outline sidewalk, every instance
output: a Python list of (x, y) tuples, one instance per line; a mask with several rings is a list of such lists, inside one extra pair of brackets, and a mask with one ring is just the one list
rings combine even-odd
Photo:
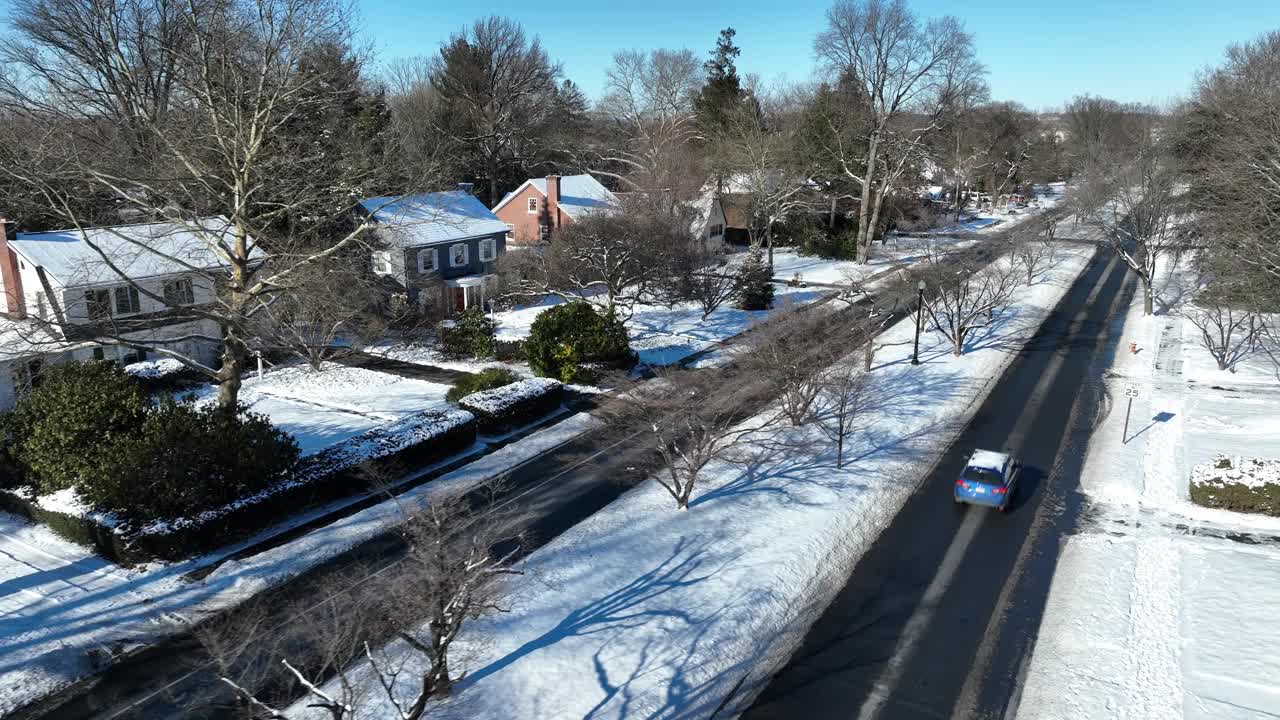
[[(1280, 456), (1280, 384), (1260, 359), (1248, 362), (1235, 374), (1218, 371), (1196, 337), (1194, 328), (1175, 316), (1142, 317), (1140, 299), (1123, 320), (1125, 346), (1098, 373), (1112, 400), (1110, 412), (1094, 431), (1080, 483), (1091, 505), (1080, 533), (1065, 540), (1018, 709), (1018, 718), (1076, 720), (1095, 718), (1144, 720), (1280, 718), (1280, 570), (1280, 518), (1220, 511), (1190, 504), (1188, 490), (1190, 468), (1216, 455)], [(1127, 435), (1122, 438), (1129, 387), (1137, 389)], [(1129, 353), (1128, 342), (1138, 342), (1139, 353)]]

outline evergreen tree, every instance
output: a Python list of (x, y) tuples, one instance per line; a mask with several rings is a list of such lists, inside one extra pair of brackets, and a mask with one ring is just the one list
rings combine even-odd
[(745, 98), (746, 94), (742, 88), (734, 60), (741, 54), (741, 49), (733, 43), (736, 32), (733, 28), (726, 28), (721, 31), (710, 59), (704, 65), (707, 75), (706, 81), (694, 103), (700, 128), (705, 136), (709, 136), (724, 128), (729, 115)]

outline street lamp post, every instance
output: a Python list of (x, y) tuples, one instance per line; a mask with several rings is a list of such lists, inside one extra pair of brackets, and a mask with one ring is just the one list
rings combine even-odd
[(911, 365), (919, 365), (918, 355), (920, 331), (922, 322), (923, 300), (924, 292), (926, 285), (924, 280), (920, 280), (917, 285), (918, 291), (917, 317), (916, 322), (913, 353), (911, 361)]

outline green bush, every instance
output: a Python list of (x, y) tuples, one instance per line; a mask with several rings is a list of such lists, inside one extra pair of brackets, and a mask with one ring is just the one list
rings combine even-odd
[(464, 396), (477, 392), (494, 389), (516, 382), (521, 378), (513, 372), (505, 368), (487, 368), (478, 373), (467, 375), (456, 381), (446, 395), (446, 399), (451, 402), (456, 402)]
[(140, 522), (198, 514), (255, 493), (280, 480), (295, 465), (300, 451), (290, 435), (274, 427), (265, 416), (239, 408), (228, 410), (216, 405), (197, 406), (190, 401), (176, 401), (168, 396), (148, 410), (138, 432), (115, 437), (100, 453), (97, 476), (80, 480), (78, 492), (94, 506)]
[(739, 268), (737, 274), (740, 289), (739, 298), (739, 307), (745, 310), (764, 310), (769, 308), (772, 303), (775, 290), (772, 283), (771, 273), (762, 250), (757, 248), (750, 251)]
[(133, 435), (143, 423), (146, 410), (146, 399), (138, 384), (112, 362), (88, 362), (48, 366), (40, 373), (38, 386), (18, 402), (7, 424), (14, 438), (13, 455), (41, 494), (59, 491), (96, 477), (102, 472), (103, 455), (119, 438)]
[(1193, 482), (1190, 486), (1190, 497), (1193, 502), (1203, 506), (1241, 512), (1259, 513), (1272, 516), (1280, 516), (1280, 485), (1271, 483), (1258, 487), (1252, 487), (1239, 483), (1203, 483)]
[(498, 360), (508, 362), (524, 362), (526, 359), (523, 341), (517, 340), (495, 340), (494, 347), (494, 357)]
[(451, 321), (440, 326), (441, 348), (445, 354), (456, 357), (487, 358), (495, 356), (495, 335), (496, 323), (478, 306), (466, 310)]
[(612, 315), (599, 313), (588, 302), (576, 301), (556, 306), (540, 314), (533, 323), (529, 337), (525, 344), (525, 353), (532, 370), (540, 376), (554, 378), (566, 383), (590, 382), (597, 377), (596, 366), (628, 367), (635, 362), (635, 354), (631, 351), (624, 323)]

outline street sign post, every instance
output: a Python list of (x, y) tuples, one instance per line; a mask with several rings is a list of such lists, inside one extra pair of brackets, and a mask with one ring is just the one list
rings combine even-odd
[(1125, 396), (1128, 400), (1124, 425), (1122, 433), (1122, 444), (1127, 444), (1127, 431), (1128, 429), (1133, 400), (1139, 396), (1139, 391), (1134, 385), (1126, 385), (1124, 392)]

